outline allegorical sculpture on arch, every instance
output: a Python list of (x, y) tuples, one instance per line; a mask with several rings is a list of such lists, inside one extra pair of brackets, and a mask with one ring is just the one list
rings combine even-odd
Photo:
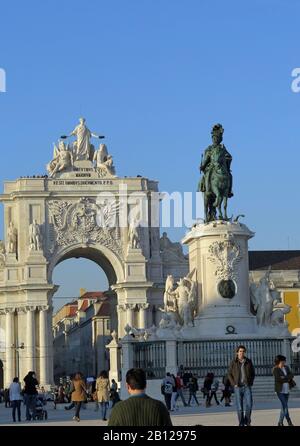
[[(108, 153), (106, 145), (102, 143), (96, 151), (94, 146), (91, 142), (92, 137), (100, 139), (104, 139), (104, 136), (96, 134), (90, 131), (87, 126), (84, 118), (80, 118), (79, 123), (69, 135), (63, 135), (56, 145), (54, 143), (53, 158), (47, 165), (47, 170), (50, 178), (56, 177), (59, 173), (71, 171), (83, 166), (82, 161), (86, 162), (85, 167), (93, 168), (98, 175), (99, 178), (115, 177), (115, 169), (112, 156)], [(65, 144), (64, 140), (73, 136), (75, 136), (75, 141)]]

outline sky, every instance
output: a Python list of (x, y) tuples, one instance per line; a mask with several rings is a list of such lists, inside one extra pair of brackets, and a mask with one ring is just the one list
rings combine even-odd
[[(160, 191), (195, 191), (197, 187), (201, 154), (210, 143), (210, 132), (213, 124), (220, 122), (224, 128), (224, 144), (233, 157), (232, 167), (234, 196), (229, 202), (229, 214), (245, 214), (244, 222), (257, 234), (250, 242), (250, 249), (300, 249), (299, 217), (300, 113), (300, 94), (292, 91), (292, 70), (300, 66), (299, 0), (143, 0), (90, 0), (86, 2), (75, 0), (46, 0), (0, 1), (0, 66), (6, 73), (6, 93), (0, 93), (0, 183), (20, 176), (45, 174), (45, 166), (52, 156), (52, 143), (75, 127), (79, 116), (84, 116), (90, 129), (105, 136), (108, 149), (113, 156), (118, 176), (140, 175), (159, 180)], [(93, 289), (105, 286), (105, 280), (98, 266), (99, 276), (89, 269), (90, 262), (72, 260), (58, 265), (54, 278), (64, 282), (63, 295), (78, 293), (79, 284), (85, 282)], [(179, 241), (188, 228), (170, 229), (170, 238)], [(78, 278), (75, 285), (74, 272)]]

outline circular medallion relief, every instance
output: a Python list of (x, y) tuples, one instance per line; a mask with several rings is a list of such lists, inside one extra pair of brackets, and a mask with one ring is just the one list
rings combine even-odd
[(233, 280), (229, 279), (230, 280), (221, 280), (218, 285), (218, 291), (223, 298), (231, 299), (235, 296), (236, 292), (236, 286)]

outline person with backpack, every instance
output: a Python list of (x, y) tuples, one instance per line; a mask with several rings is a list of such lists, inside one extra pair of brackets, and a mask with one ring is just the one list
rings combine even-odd
[(171, 398), (171, 411), (174, 411), (175, 409), (176, 402), (177, 390), (177, 385), (176, 378), (174, 374), (171, 374), (171, 376), (174, 382), (173, 390)]
[(214, 374), (210, 374), (212, 375), (212, 379), (213, 381), (211, 385), (211, 389), (209, 399), (209, 406), (211, 406), (211, 404), (212, 398), (214, 398), (217, 405), (221, 405), (220, 404), (217, 398), (217, 392), (219, 388), (219, 383), (218, 379), (214, 378)]
[(222, 387), (222, 396), (220, 400), (220, 404), (222, 404), (222, 401), (225, 400), (225, 407), (229, 407), (230, 406), (231, 392), (232, 394), (231, 390), (232, 388), (229, 380), (227, 375), (226, 374), (223, 378)]
[(195, 375), (193, 375), (188, 384), (189, 394), (188, 406), (190, 406), (190, 404), (193, 398), (198, 406), (200, 405), (197, 399), (196, 392), (199, 390), (198, 383), (197, 379)]
[(179, 397), (180, 397), (185, 408), (187, 405), (187, 404), (184, 397), (183, 392), (183, 380), (180, 375), (180, 373), (178, 373), (176, 377), (176, 389), (175, 404), (176, 406), (176, 403)]
[(174, 379), (171, 375), (170, 373), (167, 373), (162, 383), (161, 389), (164, 396), (166, 406), (169, 411), (171, 411), (171, 402), (173, 390), (174, 386), (175, 388), (175, 383)]
[(213, 380), (213, 374), (208, 372), (205, 378), (203, 386), (201, 390), (203, 394), (203, 398), (206, 398), (206, 407), (210, 407), (211, 406), (210, 401), (211, 392), (211, 388)]

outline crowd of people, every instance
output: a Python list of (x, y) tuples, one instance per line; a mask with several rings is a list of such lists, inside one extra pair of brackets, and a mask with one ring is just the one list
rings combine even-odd
[[(70, 404), (65, 406), (65, 410), (69, 410), (75, 407), (75, 413), (73, 417), (74, 421), (80, 421), (80, 412), (81, 408), (85, 408), (86, 403), (93, 401), (95, 405), (95, 411), (98, 411), (100, 406), (103, 420), (107, 420), (107, 412), (110, 402), (112, 407), (120, 400), (118, 386), (113, 378), (110, 384), (107, 371), (102, 371), (99, 376), (92, 381), (87, 382), (79, 371), (65, 383), (55, 387), (52, 392), (46, 392), (43, 386), (40, 386), (34, 371), (31, 371), (23, 378), (24, 386), (22, 387), (18, 377), (15, 377), (9, 387), (0, 391), (0, 404), (3, 400), (5, 408), (12, 408), (12, 418), (14, 422), (21, 421), (21, 407), (23, 402), (25, 409), (26, 422), (40, 418), (40, 408), (48, 403), (46, 401), (53, 401), (55, 410), (58, 404)], [(43, 418), (47, 419), (47, 411), (42, 410)]]
[[(164, 397), (165, 404), (146, 395), (146, 374), (144, 370), (136, 368), (128, 371), (126, 375), (126, 388), (130, 397), (124, 401), (120, 400), (118, 385), (114, 379), (110, 381), (107, 371), (103, 370), (97, 378), (85, 380), (82, 374), (78, 372), (66, 383), (57, 387), (54, 393), (54, 405), (60, 404), (71, 403), (64, 409), (69, 410), (73, 408), (75, 412), (73, 419), (80, 422), (80, 411), (88, 401), (94, 401), (94, 411), (101, 409), (102, 420), (106, 421), (108, 417), (108, 410), (110, 402), (112, 408), (108, 422), (108, 426), (172, 426), (170, 413), (178, 408), (177, 403), (180, 399), (184, 407), (189, 406), (193, 403), (200, 406), (199, 391), (201, 392), (207, 409), (215, 402), (217, 406), (221, 405), (230, 406), (232, 393), (234, 394), (239, 426), (250, 426), (253, 402), (252, 389), (255, 378), (255, 369), (250, 358), (246, 357), (246, 347), (242, 345), (237, 347), (235, 356), (229, 365), (227, 373), (220, 382), (212, 372), (208, 372), (200, 389), (197, 376), (187, 371), (181, 365), (176, 376), (168, 372), (161, 384), (161, 392)], [(22, 389), (18, 376), (14, 378), (10, 386), (0, 393), (0, 401), (4, 400), (5, 407), (11, 407), (13, 421), (21, 421), (21, 406), (22, 400), (26, 408), (26, 420), (36, 420), (38, 403), (42, 405), (46, 403), (47, 398), (45, 389), (39, 385), (35, 372), (31, 371), (24, 378), (24, 385)], [(275, 384), (274, 388), (281, 405), (278, 426), (283, 426), (285, 418), (288, 425), (293, 426), (289, 413), (288, 404), (290, 389), (295, 386), (294, 377), (290, 369), (286, 364), (286, 357), (279, 355), (275, 357), (273, 373)]]
[[(235, 356), (228, 368), (228, 372), (223, 378), (221, 384), (212, 372), (207, 373), (202, 386), (200, 390), (203, 396), (207, 408), (211, 407), (213, 399), (217, 406), (224, 405), (227, 407), (232, 405), (231, 398), (234, 393), (239, 425), (240, 426), (250, 426), (253, 402), (252, 389), (255, 377), (255, 370), (251, 360), (246, 357), (246, 347), (242, 345), (237, 347)], [(165, 404), (169, 412), (178, 410), (177, 400), (181, 399), (184, 407), (190, 406), (193, 401), (198, 407), (201, 404), (198, 399), (197, 394), (199, 390), (198, 379), (196, 375), (190, 372), (185, 371), (181, 365), (176, 376), (173, 374), (167, 373), (161, 384), (161, 392), (164, 396)], [(274, 363), (273, 374), (275, 381), (275, 391), (281, 403), (281, 408), (278, 425), (283, 427), (284, 417), (290, 427), (293, 425), (288, 410), (288, 402), (290, 389), (296, 385), (293, 378), (291, 371), (286, 364), (286, 358), (279, 354), (275, 359)], [(218, 392), (221, 392), (222, 396), (218, 400)], [(189, 397), (186, 403), (185, 395)]]
[[(177, 376), (173, 374), (167, 373), (161, 384), (161, 392), (164, 396), (166, 407), (171, 411), (179, 410), (178, 400), (181, 400), (184, 407), (190, 406), (193, 403), (200, 407), (201, 402), (199, 400), (199, 391), (200, 391), (205, 402), (206, 407), (211, 407), (213, 398), (217, 406), (223, 405), (223, 399), (225, 406), (231, 406), (231, 396), (234, 391), (234, 389), (230, 383), (228, 375), (225, 375), (220, 383), (213, 373), (207, 373), (202, 386), (199, 390), (198, 378), (196, 375), (190, 372), (184, 372), (178, 371)], [(218, 390), (223, 395), (218, 400)]]

